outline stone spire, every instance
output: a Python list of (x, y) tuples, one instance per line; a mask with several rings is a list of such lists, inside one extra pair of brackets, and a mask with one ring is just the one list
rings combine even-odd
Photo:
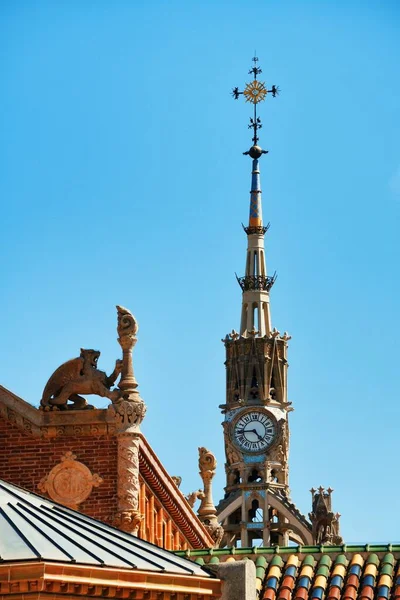
[(265, 99), (269, 92), (274, 98), (279, 92), (279, 88), (274, 85), (268, 90), (265, 84), (256, 78), (263, 72), (258, 66), (258, 58), (254, 56), (253, 61), (254, 65), (249, 72), (254, 78), (241, 93), (237, 87), (233, 89), (232, 95), (237, 100), (242, 93), (247, 101), (253, 104), (253, 116), (248, 127), (253, 130), (253, 146), (244, 154), (252, 157), (252, 181), (250, 195), (250, 205), (249, 224), (244, 229), (248, 237), (245, 276), (237, 278), (243, 292), (240, 334), (245, 337), (249, 335), (270, 336), (271, 332), (271, 322), (269, 304), (269, 292), (277, 275), (267, 276), (264, 246), (264, 236), (269, 227), (263, 225), (262, 212), (259, 161), (260, 157), (268, 152), (258, 145), (258, 131), (262, 128), (261, 119), (257, 115), (257, 105)]
[(240, 329), (240, 334), (246, 337), (250, 334), (262, 337), (271, 335), (271, 322), (269, 300), (269, 292), (277, 275), (267, 276), (264, 243), (264, 236), (269, 227), (263, 225), (260, 174), (259, 159), (264, 152), (259, 146), (253, 145), (247, 153), (252, 159), (252, 181), (250, 195), (250, 203), (249, 224), (244, 229), (248, 237), (245, 273), (243, 277), (237, 278), (242, 291), (242, 311)]

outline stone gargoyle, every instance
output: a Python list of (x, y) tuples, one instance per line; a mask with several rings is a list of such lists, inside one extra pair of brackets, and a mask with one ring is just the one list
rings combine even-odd
[[(113, 373), (109, 376), (104, 372), (97, 369), (97, 363), (101, 351), (90, 349), (81, 349), (80, 357), (67, 361), (56, 369), (45, 386), (40, 404), (42, 410), (88, 409), (92, 408), (80, 394), (93, 394), (108, 398), (114, 403), (121, 397), (121, 391), (117, 389), (111, 391), (110, 389), (116, 381), (122, 370), (122, 360), (117, 360)], [(73, 403), (68, 405), (68, 400)]]

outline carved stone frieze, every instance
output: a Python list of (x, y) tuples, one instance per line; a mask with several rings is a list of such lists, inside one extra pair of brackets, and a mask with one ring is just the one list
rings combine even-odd
[(88, 436), (111, 435), (115, 432), (115, 424), (111, 423), (101, 423), (97, 424), (83, 424), (79, 426), (74, 425), (56, 426), (44, 426), (40, 428), (39, 433), (42, 437), (47, 438), (79, 436)]
[(59, 502), (71, 508), (75, 509), (90, 496), (93, 488), (99, 486), (104, 480), (97, 474), (92, 474), (86, 465), (76, 460), (76, 456), (70, 451), (61, 457), (61, 462), (52, 469), (48, 475), (39, 482), (38, 489), (43, 492), (47, 493), (52, 500)]
[(18, 412), (0, 403), (0, 415), (5, 419), (11, 423), (15, 425), (20, 429), (30, 434), (35, 435), (40, 435), (40, 428), (22, 415)]

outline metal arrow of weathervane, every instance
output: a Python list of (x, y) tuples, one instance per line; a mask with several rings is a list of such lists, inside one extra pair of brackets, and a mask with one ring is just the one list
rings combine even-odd
[(271, 93), (274, 98), (278, 95), (280, 90), (277, 86), (272, 85), (271, 89), (267, 89), (266, 84), (258, 80), (257, 81), (257, 76), (263, 72), (257, 65), (259, 59), (255, 56), (252, 60), (254, 62), (254, 66), (249, 70), (249, 74), (254, 74), (254, 80), (246, 85), (244, 91), (239, 91), (238, 87), (233, 88), (232, 93), (233, 98), (237, 100), (242, 93), (245, 96), (246, 102), (250, 102), (254, 104), (254, 116), (250, 120), (249, 129), (253, 129), (254, 134), (252, 139), (255, 146), (256, 146), (259, 139), (257, 133), (262, 127), (261, 119), (257, 115), (257, 104), (265, 100), (267, 93)]

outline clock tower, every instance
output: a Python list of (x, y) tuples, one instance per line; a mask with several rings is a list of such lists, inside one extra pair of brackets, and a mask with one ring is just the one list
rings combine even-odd
[(244, 154), (250, 157), (252, 168), (249, 221), (244, 230), (247, 236), (247, 249), (244, 276), (237, 279), (242, 291), (242, 303), (240, 332), (234, 330), (223, 339), (226, 351), (226, 402), (220, 407), (224, 416), (223, 426), (226, 457), (226, 478), (225, 497), (218, 505), (218, 518), (224, 528), (226, 545), (256, 546), (287, 545), (291, 541), (301, 544), (311, 544), (313, 539), (311, 525), (290, 500), (288, 477), (289, 430), (288, 417), (292, 408), (287, 396), (287, 351), (289, 336), (271, 327), (270, 291), (276, 279), (276, 274), (268, 275), (266, 266), (264, 240), (269, 226), (263, 224), (260, 173), (260, 160), (267, 152), (260, 147), (258, 133), (262, 125), (257, 113), (257, 105), (269, 95), (278, 96), (278, 87), (269, 88), (257, 78), (261, 71), (258, 65), (258, 58), (253, 58), (254, 65), (249, 72), (253, 77), (242, 93), (235, 87), (232, 94), (236, 100), (242, 94), (254, 107), (249, 127), (253, 130), (253, 146)]

